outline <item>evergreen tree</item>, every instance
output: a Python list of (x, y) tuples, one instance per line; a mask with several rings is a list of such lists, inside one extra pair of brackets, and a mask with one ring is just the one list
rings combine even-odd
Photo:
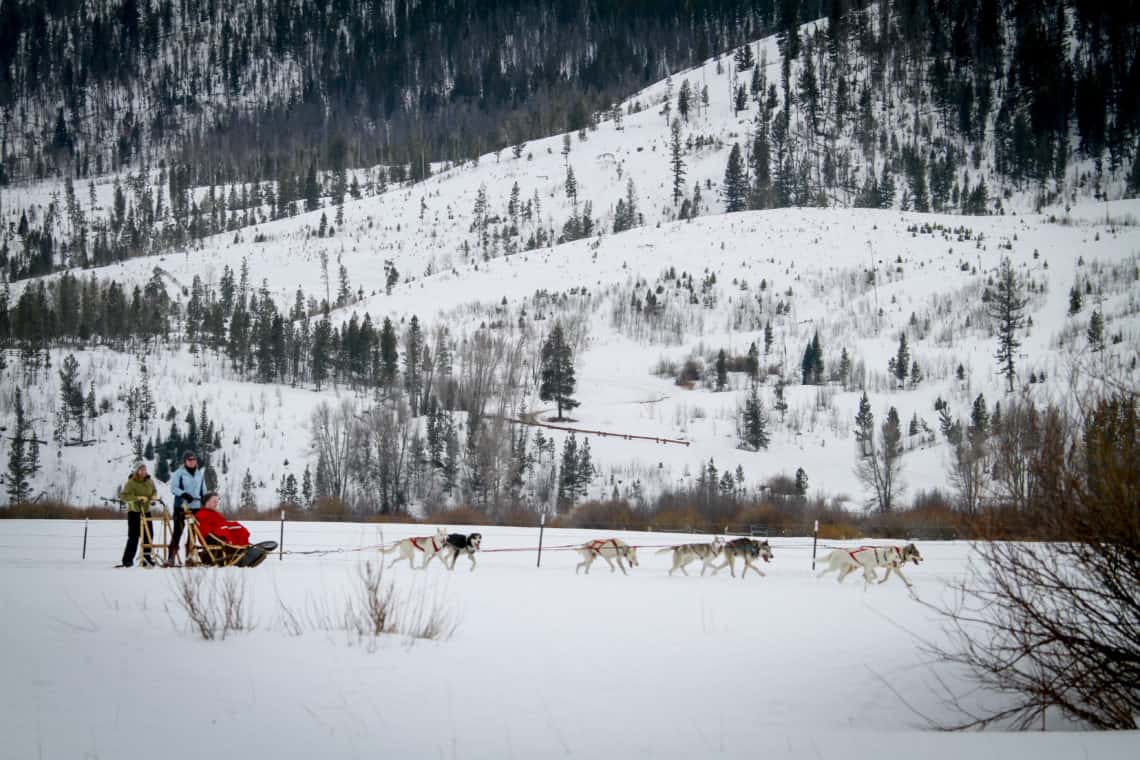
[(333, 340), (332, 328), (329, 320), (326, 316), (315, 327), (311, 344), (310, 371), (312, 380), (317, 390), (321, 389), (322, 385), (329, 376), (330, 372), (333, 348), (332, 344)]
[(579, 497), (587, 497), (588, 489), (594, 478), (594, 472), (588, 437), (584, 439), (578, 451), (578, 462), (576, 480), (576, 490)]
[(687, 122), (688, 120), (692, 99), (692, 89), (688, 79), (684, 79), (680, 87), (678, 93), (678, 102), (677, 109), (681, 118)]
[(906, 333), (901, 333), (898, 348), (892, 366), (893, 373), (897, 381), (901, 384), (905, 383), (910, 365), (910, 357)]
[(240, 495), (240, 507), (244, 510), (252, 510), (257, 508), (253, 477), (249, 469), (247, 469), (242, 479)]
[(309, 212), (319, 209), (321, 205), (320, 202), (321, 189), (317, 177), (316, 168), (315, 163), (310, 163), (306, 177), (304, 186), (303, 195), (305, 203), (305, 210)]
[(771, 319), (765, 322), (763, 339), (764, 343), (764, 352), (766, 356), (770, 353), (774, 338), (773, 329), (772, 330)]
[(571, 411), (578, 406), (579, 402), (572, 398), (576, 384), (572, 353), (570, 347), (565, 340), (560, 322), (556, 322), (549, 337), (542, 347), (541, 362), (541, 375), (540, 398), (545, 401), (554, 401), (557, 406), (557, 420), (563, 420), (563, 410)]
[(381, 329), (379, 341), (381, 374), (380, 379), (381, 383), (387, 387), (393, 384), (397, 375), (398, 367), (397, 336), (390, 319), (386, 316)]
[(808, 488), (808, 477), (805, 470), (801, 467), (796, 469), (795, 478), (795, 488), (797, 496), (802, 497), (806, 496)]
[(578, 478), (580, 473), (578, 451), (575, 434), (572, 432), (569, 437), (564, 440), (559, 471), (557, 499), (557, 508), (560, 513), (567, 512), (574, 503), (579, 490)]
[(851, 365), (851, 361), (848, 353), (846, 347), (842, 347), (840, 361), (838, 369), (839, 379), (844, 390), (847, 390), (850, 375)]
[(679, 119), (674, 119), (671, 126), (671, 164), (673, 179), (673, 201), (676, 205), (684, 194), (684, 188), (685, 166), (683, 156), (683, 145), (681, 137), (681, 125)]
[(1069, 296), (1069, 307), (1068, 312), (1069, 316), (1073, 316), (1080, 312), (1082, 305), (1082, 297), (1080, 289), (1075, 285), (1070, 289)]
[(422, 376), (421, 371), (423, 347), (423, 337), (417, 316), (413, 315), (410, 321), (408, 330), (405, 336), (404, 347), (404, 381), (413, 418), (419, 415), (419, 401), (422, 388)]
[(726, 212), (732, 213), (745, 210), (748, 191), (748, 184), (739, 143), (734, 143), (729, 156), (724, 179), (724, 188), (726, 207)]
[(754, 382), (750, 384), (750, 392), (745, 402), (741, 424), (743, 436), (742, 444), (753, 451), (769, 448), (769, 436), (767, 430), (768, 419), (758, 392), (758, 384)]
[(727, 361), (724, 349), (720, 349), (716, 361), (716, 391), (723, 391), (727, 385)]
[(32, 490), (28, 481), (30, 476), (27, 458), (26, 445), (30, 430), (25, 415), (21, 390), (18, 386), (15, 390), (14, 405), (15, 421), (9, 453), (7, 479), (7, 490), (10, 506), (25, 502), (29, 499)]
[(750, 345), (747, 357), (747, 370), (750, 380), (755, 381), (758, 379), (759, 371), (759, 352), (755, 340)]
[(166, 455), (160, 451), (158, 457), (155, 472), (156, 479), (163, 483), (169, 483), (171, 473), (169, 465), (169, 461)]
[(874, 443), (874, 416), (865, 390), (860, 400), (857, 414), (855, 418), (855, 437), (858, 453), (861, 457), (868, 456)]
[(1087, 331), (1087, 337), (1090, 348), (1094, 352), (1103, 352), (1105, 348), (1104, 321), (1103, 314), (1098, 310), (1094, 310), (1091, 315)]
[(311, 472), (307, 463), (303, 475), (301, 489), (302, 506), (307, 508), (311, 507), (313, 498), (313, 485)]
[(995, 291), (987, 305), (987, 311), (990, 317), (997, 322), (998, 348), (996, 355), (1001, 371), (1007, 378), (1009, 392), (1014, 391), (1015, 361), (1020, 342), (1015, 335), (1024, 323), (1024, 313), (1028, 300), (1024, 294), (1024, 288), (1013, 268), (1011, 261), (1006, 256), (1000, 267)]
[(823, 376), (824, 366), (818, 332), (817, 330), (805, 350), (801, 364), (802, 384), (821, 384)]

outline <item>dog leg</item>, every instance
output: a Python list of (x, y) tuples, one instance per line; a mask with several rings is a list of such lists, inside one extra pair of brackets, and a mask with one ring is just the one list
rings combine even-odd
[(899, 568), (895, 568), (895, 572), (908, 588), (913, 589), (913, 585), (906, 577), (902, 572), (900, 566)]
[[(471, 564), (470, 572), (474, 572), (476, 565), (476, 558), (474, 553), (470, 553), (469, 556)], [(453, 564), (454, 567), (454, 561)]]
[(885, 574), (882, 579), (878, 581), (880, 585), (888, 580), (894, 568), (887, 566)]
[(628, 575), (623, 560), (622, 556), (619, 554), (616, 558), (616, 562), (618, 567), (624, 575)]

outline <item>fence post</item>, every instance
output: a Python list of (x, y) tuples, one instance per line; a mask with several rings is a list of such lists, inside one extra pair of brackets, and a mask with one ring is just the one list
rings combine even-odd
[(88, 533), (88, 528), (89, 518), (85, 517), (84, 526), (83, 542), (82, 551), (82, 559), (85, 560), (86, 556), (86, 552)]
[(818, 539), (819, 525), (819, 520), (814, 520), (813, 537), (812, 564), (812, 570), (814, 571), (816, 567), (816, 548)]
[(545, 511), (540, 514), (540, 532), (537, 557), (536, 567), (541, 567), (541, 556), (543, 541), (545, 518)]
[(283, 561), (283, 548), (284, 538), (285, 516), (285, 510), (281, 510), (280, 534), (279, 549), (279, 561)]

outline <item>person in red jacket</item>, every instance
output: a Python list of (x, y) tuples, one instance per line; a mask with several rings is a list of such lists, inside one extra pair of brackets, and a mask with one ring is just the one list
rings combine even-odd
[(228, 521), (217, 509), (220, 499), (217, 493), (211, 492), (204, 497), (202, 502), (203, 506), (198, 510), (195, 516), (204, 539), (214, 536), (219, 540), (232, 546), (244, 547), (249, 546), (249, 530), (236, 521)]

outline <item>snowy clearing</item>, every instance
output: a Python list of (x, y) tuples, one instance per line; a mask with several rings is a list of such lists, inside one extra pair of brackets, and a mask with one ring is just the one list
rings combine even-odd
[[(764, 566), (768, 577), (668, 577), (669, 556), (643, 548), (629, 578), (596, 563), (590, 576), (574, 576), (575, 553), (547, 550), (537, 570), (534, 551), (482, 553), (474, 574), (463, 557), (453, 574), (434, 564), (425, 574), (398, 566), (385, 576), (406, 597), (437, 600), (456, 611), (457, 630), (447, 641), (425, 643), (388, 635), (373, 646), (341, 631), (307, 631), (293, 637), (280, 625), (280, 608), (335, 607), (356, 588), (358, 568), (374, 551), (273, 557), (258, 569), (240, 572), (256, 628), (207, 643), (190, 631), (176, 602), (173, 571), (114, 569), (126, 528), (116, 520), (91, 522), (87, 560), (80, 560), (83, 522), (6, 520), (0, 523), (0, 601), (7, 621), (0, 636), (0, 672), (4, 672), (0, 757), (202, 757), (205, 742), (231, 757), (266, 752), (294, 757), (522, 757), (624, 755), (651, 757), (881, 757), (888, 746), (929, 758), (1064, 757), (1133, 758), (1140, 743), (1137, 733), (937, 734), (895, 696), (935, 719), (952, 720), (913, 637), (938, 638), (939, 624), (895, 579), (865, 591), (859, 578), (816, 580), (810, 570), (811, 538), (773, 539), (774, 561)], [(364, 547), (433, 531), (431, 526), (293, 523), (286, 526), (286, 548), (293, 551)], [(921, 598), (935, 601), (968, 561), (968, 544), (925, 542), (925, 564), (907, 572)], [(516, 527), (482, 527), (485, 550), (534, 547), (538, 531)], [(603, 535), (589, 531), (547, 530), (546, 548), (579, 543)], [(656, 547), (701, 537), (620, 533), (630, 544)], [(278, 537), (276, 522), (249, 523), (254, 541)], [(966, 688), (952, 673), (939, 672), (955, 688)]]

